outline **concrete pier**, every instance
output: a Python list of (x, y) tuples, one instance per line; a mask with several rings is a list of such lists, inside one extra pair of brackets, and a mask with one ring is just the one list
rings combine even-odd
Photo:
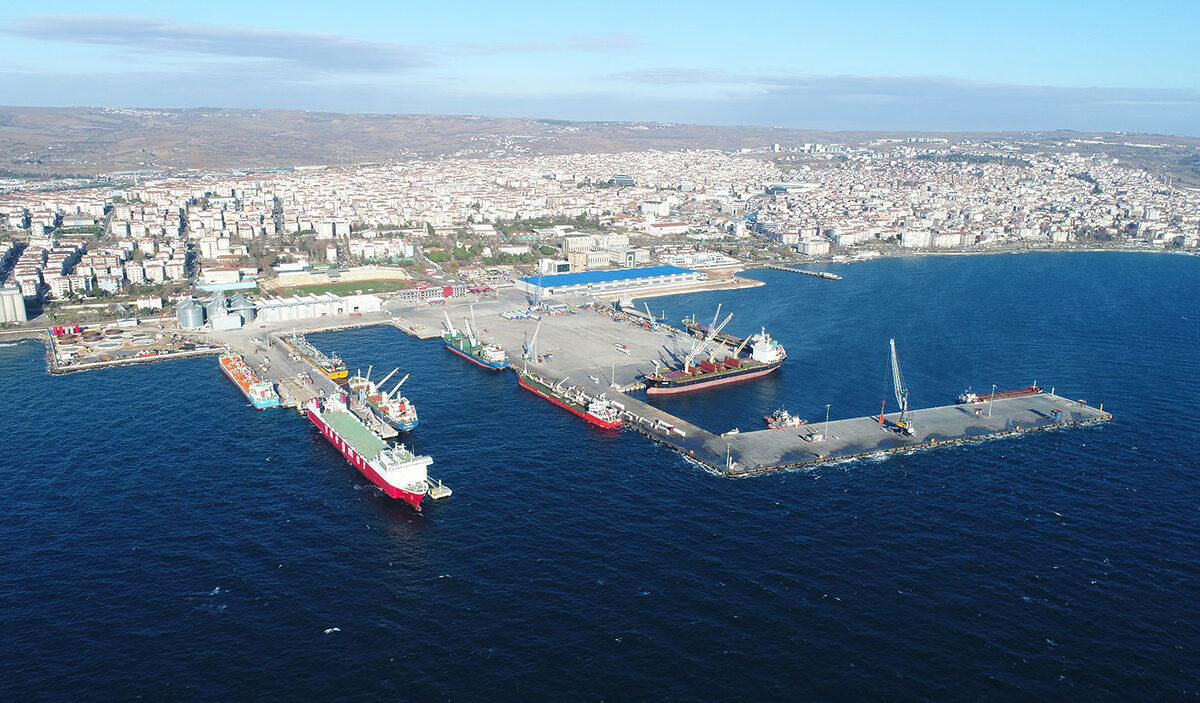
[(809, 270), (775, 264), (763, 264), (764, 268), (802, 274), (832, 280), (842, 280), (842, 276), (832, 273)]
[[(687, 452), (695, 451), (698, 459), (729, 475), (744, 475), (890, 452), (935, 447), (967, 441), (1112, 420), (1111, 414), (1082, 402), (1047, 393), (1024, 397), (994, 400), (989, 411), (988, 403), (934, 407), (910, 412), (913, 435), (901, 434), (895, 424), (897, 414), (888, 414), (882, 426), (876, 416), (829, 421), (827, 438), (824, 421), (798, 428), (744, 432), (732, 435), (705, 437), (698, 447), (688, 447)], [(727, 452), (734, 462), (731, 467), (725, 463)]]
[[(896, 451), (935, 447), (965, 441), (1110, 420), (1112, 415), (1097, 408), (1058, 395), (1048, 394), (996, 400), (990, 404), (954, 405), (915, 410), (912, 414), (913, 436), (897, 433), (894, 413), (886, 415), (883, 427), (875, 416), (830, 421), (826, 439), (824, 421), (797, 428), (749, 431), (719, 436), (629, 394), (640, 388), (639, 376), (653, 370), (655, 362), (666, 366), (679, 360), (692, 343), (685, 331), (665, 324), (647, 331), (640, 322), (609, 310), (603, 314), (578, 307), (582, 300), (577, 300), (574, 314), (544, 318), (537, 333), (537, 349), (546, 360), (536, 366), (538, 373), (551, 380), (569, 379), (570, 385), (582, 385), (587, 395), (605, 394), (624, 408), (624, 426), (726, 475), (740, 476)], [(522, 364), (522, 349), (529, 344), (539, 324), (534, 320), (505, 320), (500, 313), (525, 306), (524, 297), (511, 290), (475, 304), (476, 319), (483, 337), (504, 347), (515, 365)], [(470, 313), (465, 303), (445, 306), (406, 309), (391, 322), (411, 335), (426, 339), (438, 336), (444, 310), (457, 326)], [(730, 327), (738, 330), (736, 312)]]

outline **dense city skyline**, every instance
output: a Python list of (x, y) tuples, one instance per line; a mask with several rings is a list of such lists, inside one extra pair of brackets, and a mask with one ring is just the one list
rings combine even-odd
[(598, 8), (542, 3), (520, 7), (446, 3), (400, 9), (376, 4), (303, 8), (267, 2), (247, 6), (219, 3), (163, 9), (146, 2), (113, 2), (101, 17), (85, 2), (1, 10), (0, 84), (8, 104), (262, 107), (354, 112), (471, 114), (589, 120), (640, 120), (844, 129), (974, 130), (1071, 129), (1200, 134), (1200, 65), (1187, 33), (1200, 23), (1200, 8), (1187, 4), (1152, 2), (1132, 6), (1111, 2), (1006, 5), (1002, 11), (943, 3), (895, 6), (874, 2), (847, 3), (834, 7), (763, 3), (744, 8), (610, 3)]

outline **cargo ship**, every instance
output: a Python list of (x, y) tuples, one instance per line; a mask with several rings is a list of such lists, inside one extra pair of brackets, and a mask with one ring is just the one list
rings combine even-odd
[(422, 500), (430, 488), (427, 470), (433, 459), (425, 455), (416, 455), (402, 445), (393, 447), (373, 432), (350, 412), (342, 397), (324, 399), (314, 398), (306, 406), (307, 417), (348, 461), (390, 497), (404, 500), (420, 512)]
[(764, 416), (764, 419), (769, 429), (795, 428), (807, 424), (807, 421), (791, 414), (786, 409), (780, 408), (769, 416)]
[(447, 349), (458, 354), (483, 367), (494, 370), (502, 370), (508, 367), (510, 362), (506, 353), (502, 348), (494, 344), (485, 343), (480, 339), (474, 326), (469, 323), (465, 324), (465, 330), (456, 329), (450, 321), (449, 314), (445, 313), (444, 333), (442, 337)]
[(346, 365), (336, 354), (332, 353), (327, 356), (308, 342), (302, 334), (297, 333), (286, 336), (283, 340), (287, 346), (313, 366), (334, 381), (339, 381), (347, 378), (348, 372)]
[(622, 422), (619, 416), (619, 410), (614, 403), (602, 395), (596, 398), (588, 398), (580, 389), (563, 386), (565, 379), (556, 383), (550, 383), (534, 372), (527, 369), (519, 369), (517, 372), (519, 385), (598, 426), (607, 429), (618, 428)]
[(222, 370), (241, 390), (254, 407), (259, 410), (279, 406), (280, 400), (271, 383), (261, 381), (246, 363), (242, 355), (226, 352), (219, 357), (219, 363)]
[(400, 388), (407, 379), (408, 375), (401, 379), (390, 393), (380, 389), (399, 369), (394, 369), (377, 385), (370, 380), (371, 368), (369, 367), (367, 375), (356, 374), (347, 380), (347, 389), (365, 404), (373, 409), (385, 422), (399, 430), (408, 431), (415, 429), (419, 423), (415, 407), (406, 397), (398, 394)]
[[(786, 351), (782, 345), (763, 330), (742, 342), (734, 353), (722, 359), (711, 358), (695, 364), (694, 358), (719, 332), (710, 332), (703, 342), (685, 359), (682, 369), (657, 370), (644, 376), (647, 394), (661, 394), (685, 392), (757, 378), (768, 374), (780, 367), (786, 358)], [(748, 344), (750, 351), (749, 357), (740, 357), (737, 352)]]
[(995, 400), (1028, 396), (1042, 393), (1043, 389), (1035, 384), (1019, 389), (1003, 391), (981, 393), (977, 394), (968, 389), (959, 395), (956, 399), (957, 404), (981, 403)]

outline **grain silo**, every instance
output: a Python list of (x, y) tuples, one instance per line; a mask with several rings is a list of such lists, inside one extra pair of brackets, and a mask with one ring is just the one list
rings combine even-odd
[(186, 298), (179, 303), (177, 307), (177, 321), (181, 329), (197, 329), (203, 326), (205, 318), (205, 309), (192, 298)]

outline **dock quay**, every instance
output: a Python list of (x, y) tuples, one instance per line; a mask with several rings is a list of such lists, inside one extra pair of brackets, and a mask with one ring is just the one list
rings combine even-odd
[(812, 276), (830, 280), (842, 280), (841, 276), (833, 273), (809, 270), (777, 264), (763, 264), (763, 268), (790, 272)]
[(1108, 421), (1112, 419), (1112, 414), (1079, 401), (1048, 393), (998, 400), (990, 403), (942, 406), (910, 411), (913, 435), (900, 434), (895, 425), (897, 414), (886, 415), (881, 425), (877, 416), (846, 419), (811, 423), (802, 427), (718, 435), (707, 433), (701, 437), (678, 440), (669, 436), (661, 440), (698, 461), (729, 476), (741, 476), (902, 451), (940, 447), (963, 442)]
[(705, 466), (730, 477), (744, 476), (902, 451), (935, 448), (968, 441), (1109, 421), (1113, 415), (1080, 401), (1048, 393), (976, 404), (942, 406), (910, 411), (912, 436), (898, 432), (895, 413), (884, 416), (882, 425), (877, 416), (816, 422), (795, 428), (715, 434), (624, 393), (609, 391), (609, 397), (621, 407), (622, 426), (668, 447)]
[(436, 500), (451, 497), (453, 493), (450, 487), (444, 485), (440, 480), (436, 480), (429, 478), (426, 482), (428, 489), (428, 494), (431, 499)]
[[(483, 338), (506, 349), (515, 367), (525, 363), (521, 353), (536, 338), (537, 354), (545, 359), (535, 367), (544, 378), (579, 386), (588, 397), (603, 394), (621, 406), (623, 426), (727, 476), (742, 476), (893, 452), (927, 448), (992, 437), (1015, 436), (1026, 432), (1108, 421), (1113, 416), (1095, 407), (1051, 393), (993, 401), (989, 410), (986, 404), (943, 406), (911, 411), (914, 435), (902, 435), (895, 431), (896, 413), (887, 414), (881, 427), (878, 416), (830, 420), (826, 439), (825, 424), (810, 418), (810, 424), (797, 428), (717, 434), (673, 415), (632, 394), (643, 388), (639, 378), (659, 365), (677, 364), (692, 342), (686, 332), (662, 324), (652, 330), (609, 309), (575, 307), (575, 313), (538, 321), (504, 319), (501, 313), (520, 305), (515, 296), (502, 294), (494, 301), (475, 302), (475, 312)], [(470, 314), (466, 305), (408, 308), (388, 322), (419, 338), (437, 337), (444, 310), (454, 321)]]
[(277, 390), (280, 397), (280, 406), (288, 408), (295, 408), (302, 413), (305, 405), (311, 400), (321, 395), (320, 390), (314, 385), (310, 385), (294, 376), (277, 380)]

